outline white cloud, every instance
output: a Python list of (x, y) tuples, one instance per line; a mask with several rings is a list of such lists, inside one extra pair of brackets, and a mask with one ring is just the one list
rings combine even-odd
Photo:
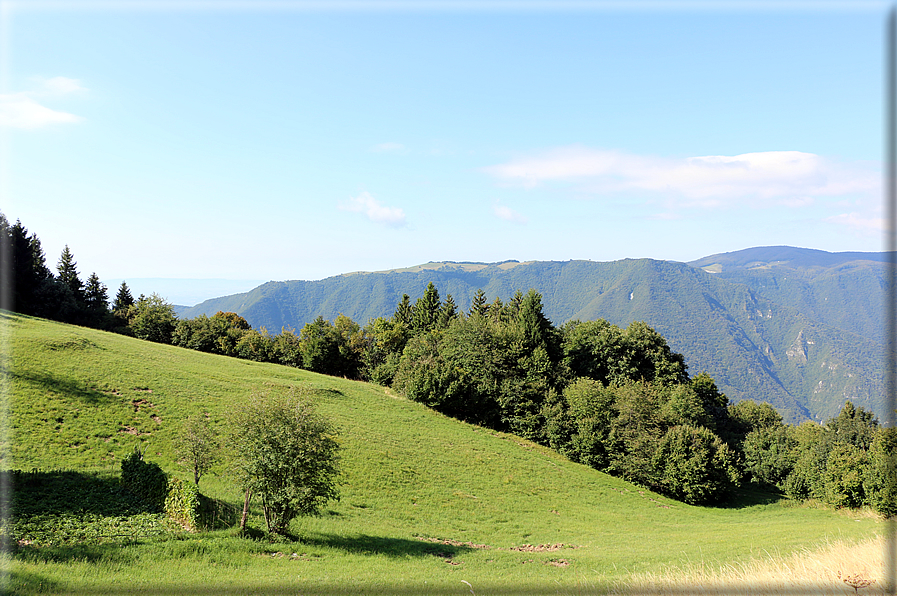
[(363, 213), (372, 221), (393, 227), (401, 227), (405, 225), (406, 218), (402, 208), (390, 207), (382, 205), (371, 195), (364, 190), (358, 197), (352, 198), (347, 202), (343, 203), (338, 206), (340, 210), (354, 212), (359, 212)]
[(503, 205), (494, 205), (493, 210), (494, 214), (499, 218), (507, 221), (519, 224), (524, 224), (528, 221), (526, 217), (519, 213)]
[(663, 196), (681, 206), (718, 206), (750, 199), (756, 204), (803, 206), (812, 203), (816, 198), (850, 195), (879, 196), (881, 179), (880, 173), (864, 163), (837, 163), (814, 154), (795, 151), (776, 151), (749, 153), (733, 156), (703, 156), (683, 158), (670, 158), (634, 155), (618, 151), (599, 150), (577, 145), (553, 149), (539, 155), (485, 168), (486, 172), (499, 179), (529, 187), (553, 181), (578, 183), (578, 192), (600, 195), (638, 192)]
[(826, 218), (826, 221), (842, 225), (855, 232), (867, 235), (871, 232), (879, 233), (883, 233), (886, 228), (885, 218), (872, 216), (867, 216), (854, 212), (850, 212)]
[(37, 83), (37, 87), (31, 91), (0, 95), (0, 127), (27, 129), (34, 129), (54, 124), (82, 122), (84, 118), (73, 114), (48, 108), (34, 99), (36, 97), (59, 97), (87, 91), (78, 80), (60, 76), (51, 78), (35, 77), (30, 78), (33, 82)]
[(60, 123), (74, 123), (83, 121), (82, 117), (69, 113), (58, 111), (45, 107), (26, 95), (20, 93), (14, 94), (0, 95), (0, 126), (13, 128), (32, 129)]
[(374, 145), (371, 149), (372, 151), (380, 153), (381, 152), (400, 152), (405, 150), (405, 146), (399, 143), (391, 142), (387, 142)]
[(47, 79), (41, 78), (34, 78), (40, 84), (42, 89), (47, 93), (55, 95), (65, 95), (75, 93), (84, 92), (87, 90), (81, 84), (79, 80), (59, 76)]

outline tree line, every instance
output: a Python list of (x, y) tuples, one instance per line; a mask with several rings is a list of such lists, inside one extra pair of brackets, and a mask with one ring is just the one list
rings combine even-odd
[(13, 245), (16, 311), (121, 332), (143, 339), (250, 360), (294, 366), (315, 372), (379, 383), (456, 419), (517, 435), (548, 446), (574, 460), (691, 504), (725, 503), (739, 486), (752, 485), (777, 490), (797, 499), (816, 499), (838, 507), (870, 506), (883, 515), (897, 515), (897, 477), (892, 456), (897, 446), (897, 429), (881, 428), (873, 414), (848, 402), (838, 416), (821, 425), (809, 421), (797, 426), (786, 425), (771, 405), (744, 401), (732, 405), (708, 374), (689, 375), (683, 356), (672, 351), (664, 338), (645, 323), (634, 322), (624, 329), (604, 321), (570, 321), (557, 328), (544, 314), (539, 293), (518, 291), (506, 304), (477, 291), (467, 312), (459, 311), (451, 295), (442, 298), (432, 282), (413, 304), (406, 293), (390, 317), (379, 317), (362, 326), (341, 314), (332, 322), (319, 317), (298, 331), (286, 327), (278, 334), (253, 328), (240, 315), (225, 312), (178, 321), (172, 306), (156, 294), (134, 300), (124, 282), (111, 306), (95, 273), (82, 285), (71, 252), (65, 247), (54, 276), (45, 265), (39, 241), (18, 223), (12, 227), (2, 218), (2, 240)]

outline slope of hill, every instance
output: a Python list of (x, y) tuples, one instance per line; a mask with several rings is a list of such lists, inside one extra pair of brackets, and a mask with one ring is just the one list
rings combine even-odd
[(888, 289), (886, 270), (888, 253), (868, 253), (854, 252), (828, 253), (823, 251), (788, 247), (763, 247), (705, 257), (689, 264), (715, 274), (719, 278), (746, 285), (759, 294), (779, 304), (792, 307), (809, 318), (864, 337), (878, 343), (884, 342), (884, 298)]
[[(269, 543), (238, 539), (222, 533), (157, 542), (146, 540), (108, 548), (79, 545), (43, 549), (24, 546), (2, 560), (16, 584), (68, 593), (236, 593), (371, 594), (422, 593), (468, 593), (459, 580), (470, 582), (478, 593), (532, 593), (601, 592), (633, 574), (698, 561), (715, 568), (763, 552), (787, 553), (814, 546), (834, 537), (850, 540), (866, 538), (881, 526), (873, 519), (767, 501), (730, 508), (710, 509), (683, 505), (566, 460), (555, 453), (512, 436), (486, 430), (449, 419), (374, 386), (270, 364), (261, 364), (151, 343), (88, 329), (0, 313), (0, 320), (12, 334), (9, 379), (9, 443), (2, 444), (2, 467), (114, 470), (136, 444), (146, 449), (147, 457), (173, 474), (177, 433), (187, 414), (207, 413), (218, 430), (225, 431), (227, 414), (250, 394), (288, 387), (300, 387), (339, 428), (343, 455), (342, 500), (327, 507), (321, 516), (299, 520), (295, 525), (302, 542)], [(239, 506), (242, 496), (223, 466), (202, 481), (202, 491)], [(261, 527), (260, 512), (255, 511), (250, 523)]]
[[(238, 312), (256, 327), (299, 329), (318, 315), (330, 320), (342, 313), (363, 324), (371, 318), (391, 315), (404, 292), (417, 299), (431, 280), (443, 296), (451, 294), (460, 309), (467, 309), (477, 288), (485, 291), (490, 301), (496, 297), (506, 300), (517, 290), (535, 289), (542, 294), (545, 313), (556, 325), (570, 319), (591, 320), (599, 317), (621, 326), (641, 319), (665, 335), (673, 349), (684, 354), (692, 372), (708, 371), (732, 400), (751, 399), (773, 403), (791, 422), (806, 419), (824, 420), (836, 414), (846, 399), (877, 412), (882, 412), (883, 377), (880, 368), (882, 266), (873, 260), (851, 261), (819, 251), (806, 251), (810, 257), (796, 261), (805, 249), (781, 249), (753, 249), (746, 255), (723, 255), (697, 267), (681, 263), (643, 259), (608, 262), (576, 261), (563, 262), (433, 263), (404, 270), (344, 275), (317, 281), (269, 282), (247, 293), (206, 301), (181, 315), (187, 318), (220, 310)], [(793, 265), (757, 265), (759, 256)], [(701, 268), (725, 271), (710, 274)]]

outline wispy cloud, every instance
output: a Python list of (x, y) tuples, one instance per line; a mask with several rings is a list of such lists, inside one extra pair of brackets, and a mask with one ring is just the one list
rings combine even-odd
[(401, 152), (405, 150), (405, 146), (403, 144), (394, 142), (386, 142), (384, 143), (377, 144), (371, 147), (371, 151), (379, 153), (390, 152)]
[(51, 109), (46, 107), (24, 94), (9, 94), (0, 96), (0, 126), (13, 128), (32, 129), (60, 123), (74, 123), (83, 121), (83, 117), (72, 114)]
[(637, 192), (644, 195), (660, 196), (678, 206), (722, 206), (750, 199), (757, 204), (798, 207), (811, 204), (818, 198), (844, 196), (879, 196), (881, 175), (866, 163), (839, 163), (814, 154), (796, 151), (776, 151), (749, 153), (732, 156), (704, 156), (680, 158), (635, 155), (619, 151), (599, 150), (578, 145), (549, 150), (540, 155), (519, 159), (485, 168), (486, 172), (501, 180), (531, 188), (551, 181), (576, 183), (578, 192), (597, 196)]
[(64, 77), (42, 78), (36, 77), (32, 79), (38, 85), (31, 91), (0, 95), (0, 127), (27, 129), (33, 129), (61, 123), (75, 123), (83, 121), (83, 117), (50, 108), (38, 102), (35, 98), (53, 98), (86, 91), (78, 80)]
[(50, 78), (36, 77), (31, 78), (38, 83), (41, 91), (45, 94), (58, 95), (63, 95), (86, 92), (86, 88), (82, 86), (79, 80), (60, 76)]
[(494, 215), (499, 218), (517, 224), (525, 224), (528, 220), (525, 216), (505, 206), (498, 204), (496, 204), (493, 208)]
[(341, 203), (338, 207), (341, 211), (358, 212), (365, 214), (371, 221), (392, 227), (403, 227), (406, 223), (406, 217), (402, 208), (390, 207), (383, 205), (367, 192), (363, 191), (358, 197), (350, 198), (348, 202)]
[(885, 218), (873, 216), (869, 216), (854, 212), (850, 212), (826, 218), (827, 221), (844, 226), (854, 232), (867, 235), (871, 232), (880, 233), (884, 232), (886, 228)]

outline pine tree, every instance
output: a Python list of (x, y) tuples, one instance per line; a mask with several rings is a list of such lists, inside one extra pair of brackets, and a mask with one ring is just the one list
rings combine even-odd
[(119, 288), (115, 299), (113, 303), (112, 310), (115, 315), (121, 318), (126, 318), (127, 311), (135, 302), (135, 301), (126, 282), (123, 280)]
[(443, 329), (446, 329), (452, 321), (459, 316), (459, 312), (451, 294), (448, 294), (445, 299), (440, 309), (438, 321), (438, 326)]
[(10, 266), (13, 290), (13, 308), (18, 312), (31, 315), (48, 317), (56, 310), (55, 305), (48, 304), (48, 286), (52, 284), (53, 277), (45, 262), (45, 256), (38, 237), (34, 234), (29, 235), (27, 230), (18, 220), (15, 225), (8, 228), (8, 252), (4, 257), (8, 266)]
[(78, 275), (77, 264), (68, 246), (66, 244), (57, 265), (57, 268), (59, 280), (69, 288), (77, 301), (81, 302), (84, 296), (83, 291), (84, 286)]
[(104, 328), (108, 322), (109, 309), (108, 304), (108, 289), (99, 279), (94, 271), (89, 277), (85, 287), (84, 298), (85, 308), (89, 326)]
[(405, 325), (406, 327), (410, 327), (412, 322), (412, 308), (410, 304), (410, 298), (408, 294), (404, 294), (400, 303), (399, 303), (393, 316), (393, 320), (398, 323)]
[(487, 314), (489, 308), (486, 301), (486, 297), (485, 293), (482, 289), (478, 289), (473, 298), (471, 306), (469, 310), (469, 316), (473, 316), (477, 314), (484, 316)]
[(418, 331), (428, 331), (437, 325), (438, 321), (440, 306), (440, 298), (437, 290), (434, 284), (430, 281), (422, 297), (417, 300), (414, 306), (412, 316), (412, 327)]

